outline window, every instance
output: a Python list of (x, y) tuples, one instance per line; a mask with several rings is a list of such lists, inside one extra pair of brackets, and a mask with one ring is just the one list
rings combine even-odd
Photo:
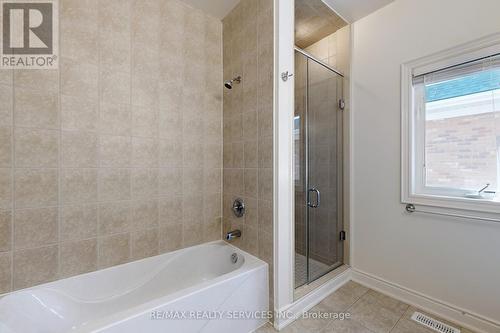
[(489, 44), (483, 40), (479, 43), (473, 44), (403, 65), (403, 125), (403, 153), (402, 192), (403, 202), (459, 209), (468, 209), (491, 212), (500, 212), (500, 41), (497, 37), (491, 39)]

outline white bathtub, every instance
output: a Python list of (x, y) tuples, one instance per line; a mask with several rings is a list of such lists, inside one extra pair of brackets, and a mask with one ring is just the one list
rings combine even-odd
[[(154, 332), (169, 333), (210, 332), (247, 333), (267, 322), (268, 298), (268, 268), (266, 263), (222, 241), (216, 241), (125, 264), (11, 293), (0, 299), (0, 333), (112, 332)], [(239, 257), (235, 264), (231, 259), (234, 252)]]

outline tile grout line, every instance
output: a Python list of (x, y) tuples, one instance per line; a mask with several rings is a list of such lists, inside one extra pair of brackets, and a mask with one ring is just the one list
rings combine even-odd
[(10, 291), (14, 290), (14, 267), (15, 233), (15, 211), (16, 207), (15, 194), (15, 165), (16, 167), (15, 158), (15, 110), (16, 106), (15, 99), (15, 88), (14, 69), (10, 70), (12, 76), (11, 81), (12, 86), (11, 89), (12, 98), (11, 107), (12, 107), (11, 114), (11, 122), (12, 126), (11, 131), (11, 169), (10, 173), (11, 185), (11, 205), (10, 203), (11, 215), (10, 217), (11, 221), (11, 232), (10, 257), (11, 261), (10, 266)]
[[(352, 312), (351, 311), (356, 304), (361, 301), (361, 299), (369, 293), (373, 289), (367, 288), (367, 290), (352, 304), (344, 311), (351, 313), (352, 316)], [(357, 323), (366, 329), (371, 332), (375, 332), (374, 331), (366, 327), (363, 323), (358, 320), (354, 319), (351, 315), (351, 320), (355, 321)]]
[[(134, 108), (132, 105), (133, 81), (133, 76), (134, 56), (133, 52), (134, 48), (133, 45), (134, 41), (133, 26), (133, 17), (134, 13), (133, 8), (134, 2), (130, 1), (128, 5), (129, 15), (129, 27), (128, 25), (129, 33), (129, 53), (130, 57), (129, 62), (129, 91), (128, 102), (130, 113), (128, 138), (129, 140), (131, 157), (129, 162), (128, 167), (130, 171), (129, 186), (129, 197), (128, 202), (131, 204), (133, 200), (132, 189), (133, 191), (132, 180), (132, 171), (131, 167), (133, 163), (132, 157), (133, 153), (133, 120)], [(129, 246), (128, 247), (128, 256), (127, 261), (130, 261), (132, 249), (131, 233), (128, 231)], [(129, 220), (133, 217), (129, 215), (128, 218)], [(131, 209), (127, 213), (131, 215)], [(130, 220), (127, 222), (130, 223)], [(128, 208), (132, 209), (132, 207)]]
[[(220, 223), (219, 230), (220, 234), (219, 236), (223, 241), (224, 237), (224, 200), (223, 191), (224, 169), (224, 142), (223, 138), (224, 130), (224, 87), (220, 87), (219, 90), (221, 94), (221, 98), (219, 114), (220, 119), (219, 124), (221, 130), (219, 134), (219, 140), (218, 145), (220, 150), (219, 157), (220, 165), (220, 169), (219, 173), (221, 177), (220, 184), (220, 200), (221, 202), (219, 206), (220, 211), (219, 215)], [(219, 33), (220, 41), (220, 70), (218, 80), (222, 82), (224, 81), (224, 45), (223, 28), (224, 24), (222, 20), (221, 20), (219, 25), (220, 29), (220, 35)]]
[[(62, 53), (61, 36), (62, 36), (60, 26), (61, 25), (62, 9), (58, 7), (58, 13), (59, 29), (58, 33), (59, 59), (58, 78), (57, 89), (58, 97), (57, 95), (58, 105), (58, 135), (58, 163), (57, 167), (58, 183), (57, 222), (57, 273), (58, 279), (61, 275), (61, 248), (60, 244), (61, 240), (61, 220), (62, 216), (61, 197), (61, 187), (62, 168), (61, 170), (62, 162), (62, 144), (63, 140), (62, 123), (61, 87), (62, 65), (61, 57)], [(64, 2), (61, 1), (59, 4), (62, 8)]]
[[(102, 118), (101, 109), (102, 82), (101, 78), (103, 67), (102, 69), (101, 56), (101, 37), (98, 33), (97, 40), (97, 88), (97, 123), (98, 159), (97, 184), (96, 223), (96, 237), (97, 241), (96, 248), (96, 268), (101, 267), (101, 247), (102, 247), (99, 229), (100, 229), (100, 213), (101, 211), (100, 196), (101, 183), (99, 173), (102, 165), (101, 144), (102, 144), (101, 125)], [(101, 28), (101, 18), (102, 2), (99, 0), (97, 10), (97, 26), (99, 32)]]
[(393, 332), (393, 331), (398, 324), (402, 319), (406, 313), (406, 310), (402, 315), (396, 322), (389, 331), (389, 333), (392, 332)]

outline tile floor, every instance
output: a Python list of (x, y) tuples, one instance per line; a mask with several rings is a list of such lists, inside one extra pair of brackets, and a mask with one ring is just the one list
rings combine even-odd
[[(351, 281), (350, 281), (308, 312), (345, 312), (351, 314), (351, 318), (343, 320), (323, 319), (299, 319), (280, 332), (282, 333), (377, 333), (434, 333), (436, 332), (410, 320), (411, 316), (417, 309), (404, 303)], [(276, 333), (273, 327), (269, 324), (254, 332), (257, 333)], [(432, 315), (432, 317), (455, 327), (460, 327)], [(461, 333), (474, 333), (469, 330), (461, 328)], [(423, 310), (417, 311), (425, 313)]]

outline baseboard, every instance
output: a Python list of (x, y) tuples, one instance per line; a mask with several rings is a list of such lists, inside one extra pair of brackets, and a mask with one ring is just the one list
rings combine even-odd
[(351, 280), (351, 268), (347, 268), (347, 269), (318, 287), (288, 306), (280, 310), (280, 314), (288, 314), (285, 316), (277, 316), (274, 321), (274, 325), (277, 330), (281, 330), (293, 322), (298, 316), (307, 311), (319, 303), (328, 296), (345, 284)]
[(477, 332), (488, 333), (500, 333), (500, 324), (491, 319), (483, 317), (452, 305), (435, 299), (417, 292), (356, 269), (351, 268), (351, 279), (365, 286), (388, 295), (394, 298), (411, 305), (420, 308), (425, 311), (462, 326)]

